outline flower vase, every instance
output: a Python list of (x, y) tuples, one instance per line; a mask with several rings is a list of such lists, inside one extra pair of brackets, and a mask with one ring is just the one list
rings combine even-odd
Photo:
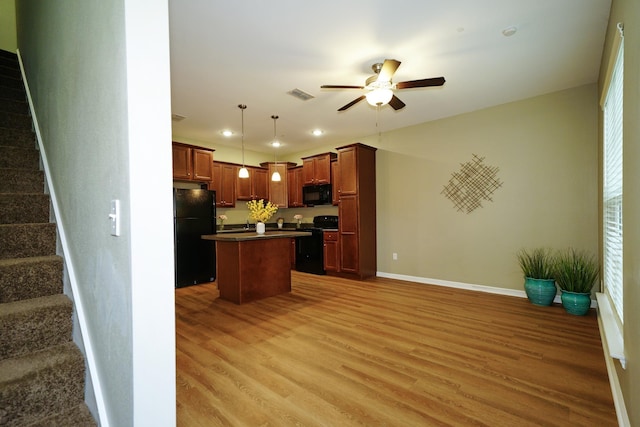
[(265, 233), (265, 223), (261, 222), (257, 222), (256, 225), (256, 232), (261, 235)]

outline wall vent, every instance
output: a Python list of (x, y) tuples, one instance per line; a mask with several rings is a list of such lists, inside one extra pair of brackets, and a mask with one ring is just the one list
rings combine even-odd
[(288, 94), (304, 101), (315, 98), (314, 96), (308, 93), (296, 88), (297, 89), (292, 89), (291, 91), (287, 92)]

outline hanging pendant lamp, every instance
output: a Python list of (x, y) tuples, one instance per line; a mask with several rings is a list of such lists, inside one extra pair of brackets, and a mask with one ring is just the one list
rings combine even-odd
[(245, 165), (244, 152), (244, 111), (247, 107), (247, 106), (243, 104), (239, 104), (238, 107), (241, 111), (241, 115), (242, 119), (241, 126), (242, 134), (241, 132), (242, 152), (242, 166), (239, 171), (239, 175), (238, 173), (239, 178), (249, 178), (249, 174), (248, 170)]
[(277, 139), (276, 134), (277, 136), (276, 129), (276, 120), (280, 117), (276, 115), (272, 115), (271, 118), (273, 119), (274, 123), (274, 138), (272, 144), (274, 148), (274, 172), (272, 175), (271, 180), (275, 182), (277, 182), (281, 181), (281, 176), (278, 171), (277, 168), (277, 150)]

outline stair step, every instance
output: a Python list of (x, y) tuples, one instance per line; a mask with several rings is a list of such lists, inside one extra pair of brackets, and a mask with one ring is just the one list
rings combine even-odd
[[(0, 127), (21, 129), (25, 129), (32, 130), (32, 119), (30, 115), (26, 114), (15, 113), (9, 112), (4, 112), (0, 111)], [(0, 87), (0, 93), (8, 89)]]
[(44, 191), (44, 175), (42, 171), (29, 170), (25, 169), (5, 168), (0, 168), (0, 193), (40, 193)]
[(17, 79), (21, 77), (21, 73), (19, 67), (14, 67), (7, 61), (0, 59), (0, 76), (4, 76)]
[(20, 258), (0, 259), (0, 303), (4, 303), (58, 294), (63, 293), (63, 261), (60, 256), (54, 255), (55, 256)]
[(70, 342), (40, 351), (13, 358), (0, 361), (0, 425), (7, 427), (12, 426), (25, 426), (52, 415), (69, 410), (81, 404), (84, 397), (84, 381), (85, 369), (83, 357), (76, 345)]
[(0, 103), (0, 111), (16, 113), (21, 114), (29, 114), (28, 104), (25, 100), (3, 99)]
[(98, 425), (93, 418), (86, 404), (83, 403), (66, 411), (56, 414), (47, 417), (30, 424), (29, 427), (43, 427), (62, 426), (85, 427), (94, 427)]
[(0, 145), (7, 146), (19, 147), (24, 148), (34, 148), (37, 146), (35, 132), (29, 129), (20, 129), (4, 128), (0, 127)]
[(41, 193), (0, 193), (0, 224), (44, 223), (50, 221), (50, 195)]
[(68, 342), (72, 340), (72, 315), (73, 305), (70, 299), (64, 294), (57, 294), (48, 296), (0, 304), (0, 335), (4, 344), (0, 347), (0, 360), (18, 356)]
[(0, 86), (0, 99), (6, 99), (24, 101), (26, 100), (26, 94), (24, 88), (20, 89), (13, 88)]
[(39, 170), (39, 151), (34, 148), (36, 147), (29, 148), (25, 148), (0, 145), (0, 168), (15, 168)]
[(48, 256), (56, 254), (56, 223), (41, 223), (39, 224), (0, 224), (0, 242), (4, 242), (0, 247), (0, 259)]
[(14, 76), (4, 75), (0, 75), (0, 86), (4, 87), (17, 89), (21, 90), (25, 90), (21, 79)]

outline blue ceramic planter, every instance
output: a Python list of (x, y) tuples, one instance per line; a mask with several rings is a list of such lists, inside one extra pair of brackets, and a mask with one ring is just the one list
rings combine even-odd
[(528, 277), (525, 277), (525, 282), (524, 287), (528, 298), (532, 304), (542, 306), (547, 306), (551, 305), (556, 295), (557, 291), (554, 279), (536, 279)]
[(561, 298), (563, 306), (568, 313), (575, 315), (585, 315), (588, 311), (591, 305), (591, 298), (590, 293), (578, 293), (566, 291), (562, 290)]

